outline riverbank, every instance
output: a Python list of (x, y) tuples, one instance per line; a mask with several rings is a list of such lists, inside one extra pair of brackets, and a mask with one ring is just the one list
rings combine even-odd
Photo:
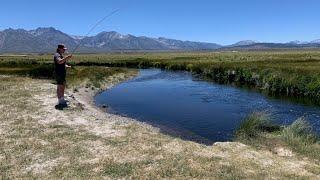
[[(140, 53), (118, 54), (103, 54), (75, 55), (75, 60), (71, 63), (78, 66), (98, 66), (121, 67), (148, 68), (152, 67), (157, 68), (173, 70), (183, 70), (191, 72), (208, 80), (224, 84), (232, 84), (232, 85), (249, 87), (273, 96), (284, 96), (297, 98), (306, 103), (319, 105), (320, 95), (320, 62), (320, 53), (316, 51), (299, 50), (301, 51), (269, 51), (239, 52), (214, 52), (198, 53), (194, 52), (176, 53)], [(4, 72), (8, 73), (6, 67), (20, 67), (19, 73), (24, 74), (37, 65), (40, 68), (32, 70), (31, 74), (42, 74), (47, 77), (46, 71), (41, 71), (44, 65), (48, 65), (52, 63), (51, 56), (45, 55), (41, 56), (32, 55), (27, 57), (4, 57), (0, 58), (0, 73)]]
[[(266, 149), (260, 149), (237, 142), (214, 143), (211, 147), (171, 137), (160, 133), (159, 130), (148, 125), (140, 123), (132, 119), (110, 114), (98, 108), (93, 104), (92, 97), (99, 89), (87, 83), (70, 86), (66, 93), (70, 102), (70, 107), (62, 111), (54, 109), (56, 103), (55, 86), (50, 80), (33, 79), (25, 77), (1, 76), (0, 110), (5, 113), (0, 114), (0, 173), (3, 178), (91, 178), (143, 178), (148, 179), (171, 178), (196, 178), (239, 179), (244, 178), (257, 179), (264, 178), (283, 179), (302, 178), (317, 179), (320, 175), (318, 162), (296, 154), (284, 147), (276, 147), (272, 150)], [(119, 72), (109, 76), (105, 81), (100, 84), (102, 88), (108, 88), (117, 83), (132, 76), (134, 72), (127, 74)]]

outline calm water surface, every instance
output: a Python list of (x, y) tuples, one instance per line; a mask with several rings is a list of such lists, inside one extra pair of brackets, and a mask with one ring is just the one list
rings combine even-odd
[(272, 99), (256, 92), (224, 85), (201, 81), (194, 79), (190, 73), (182, 72), (163, 71), (158, 69), (149, 69), (145, 70), (140, 70), (139, 76), (129, 81), (120, 84), (96, 96), (95, 99), (97, 105), (107, 105), (109, 112), (131, 117), (154, 125), (158, 127), (165, 132), (186, 139), (206, 143), (210, 143), (218, 141), (227, 141), (232, 139), (234, 131), (245, 117), (253, 111), (266, 111), (272, 114), (275, 121), (282, 124), (289, 124), (300, 117), (305, 117), (313, 126), (317, 132), (320, 132), (320, 108), (315, 106), (308, 106), (278, 99)]

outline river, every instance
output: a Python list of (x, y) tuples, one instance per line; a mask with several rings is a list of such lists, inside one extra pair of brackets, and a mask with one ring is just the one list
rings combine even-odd
[(315, 131), (320, 132), (320, 107), (301, 104), (286, 100), (268, 97), (256, 91), (208, 82), (197, 79), (187, 72), (168, 71), (156, 69), (141, 69), (138, 76), (131, 80), (122, 83), (110, 89), (99, 94), (95, 97), (95, 101), (98, 106), (106, 105), (108, 108), (108, 112), (130, 117), (151, 124), (160, 128), (163, 132), (186, 139), (209, 144), (213, 142), (222, 141), (229, 141), (233, 139), (234, 132), (247, 115), (255, 111), (263, 111), (269, 113), (274, 121), (281, 124), (290, 124), (300, 117), (304, 117), (314, 127)]

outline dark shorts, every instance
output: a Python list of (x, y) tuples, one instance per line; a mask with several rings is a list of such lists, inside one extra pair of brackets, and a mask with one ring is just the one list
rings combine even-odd
[(64, 85), (66, 82), (66, 75), (64, 74), (56, 74), (56, 79), (57, 85)]

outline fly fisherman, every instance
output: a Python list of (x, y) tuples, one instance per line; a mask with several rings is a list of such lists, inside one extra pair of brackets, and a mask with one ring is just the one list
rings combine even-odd
[(72, 67), (66, 64), (67, 60), (71, 59), (72, 55), (69, 55), (65, 57), (63, 56), (65, 52), (67, 49), (64, 44), (60, 44), (57, 49), (55, 55), (54, 53), (55, 72), (56, 79), (57, 83), (57, 89), (58, 105), (59, 107), (64, 106), (64, 107), (67, 106), (66, 100), (64, 98), (64, 93), (66, 82), (66, 68), (68, 68)]

